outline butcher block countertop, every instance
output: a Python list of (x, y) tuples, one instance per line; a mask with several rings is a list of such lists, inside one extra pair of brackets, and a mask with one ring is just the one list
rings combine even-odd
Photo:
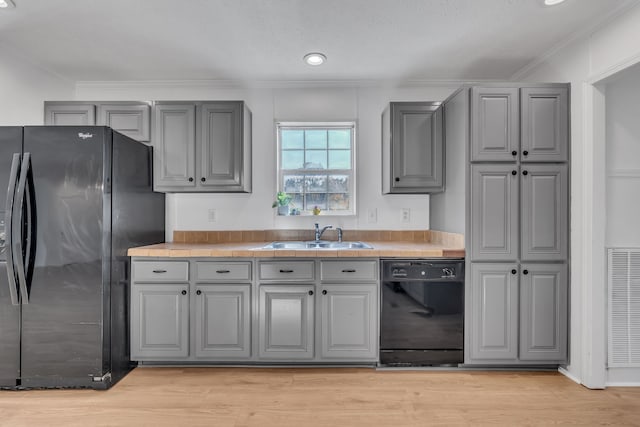
[[(308, 230), (289, 230), (277, 231), (271, 230), (263, 232), (258, 231), (240, 232), (194, 232), (174, 231), (174, 242), (131, 248), (127, 251), (129, 256), (138, 257), (251, 257), (259, 258), (278, 257), (385, 257), (408, 258), (432, 258), (436, 257), (461, 258), (465, 256), (463, 235), (428, 230), (414, 231), (346, 231), (344, 240), (355, 241), (362, 241), (371, 245), (374, 249), (262, 249), (266, 245), (274, 241), (293, 240), (314, 240), (307, 235)], [(331, 233), (326, 233), (323, 239), (333, 240)]]

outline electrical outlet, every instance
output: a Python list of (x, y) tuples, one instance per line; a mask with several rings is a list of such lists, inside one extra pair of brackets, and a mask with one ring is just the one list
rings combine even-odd
[(370, 223), (376, 223), (377, 221), (377, 209), (375, 208), (369, 208), (367, 212), (367, 222)]
[(404, 223), (409, 223), (410, 221), (410, 209), (408, 208), (402, 208), (401, 211), (401, 222)]
[(208, 221), (211, 222), (216, 222), (216, 210), (214, 209), (209, 209), (208, 212)]

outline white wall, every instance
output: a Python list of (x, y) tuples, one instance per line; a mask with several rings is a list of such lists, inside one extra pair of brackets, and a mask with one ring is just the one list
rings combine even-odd
[(74, 84), (40, 68), (36, 65), (21, 58), (4, 47), (0, 45), (0, 126), (7, 125), (42, 125), (44, 116), (43, 111), (43, 100), (71, 99), (74, 91)]
[[(582, 233), (586, 222), (584, 208), (593, 196), (593, 186), (585, 186), (587, 175), (594, 169), (593, 161), (602, 163), (603, 159), (592, 159), (593, 152), (585, 151), (585, 133), (592, 126), (591, 117), (583, 117), (592, 100), (583, 98), (583, 84), (597, 81), (599, 76), (604, 76), (640, 60), (640, 6), (636, 5), (617, 16), (603, 26), (594, 30), (585, 37), (558, 48), (532, 66), (514, 76), (515, 80), (568, 82), (572, 83), (571, 96), (571, 150), (572, 154), (571, 191), (571, 308), (570, 363), (567, 369), (570, 375), (582, 382), (588, 374), (590, 360), (594, 360), (594, 356), (585, 344), (593, 335), (596, 339), (593, 345), (603, 349), (607, 343), (591, 330), (582, 328), (585, 318), (583, 311), (590, 298), (603, 298), (605, 276), (594, 278), (594, 291), (591, 296), (583, 292), (583, 283), (586, 279), (583, 273), (589, 266), (584, 263), (585, 254), (594, 249), (600, 253), (600, 249), (594, 248), (591, 240), (583, 238)], [(594, 201), (604, 210), (606, 199)], [(605, 325), (593, 325), (602, 329)], [(596, 144), (605, 143), (596, 140)]]
[[(429, 195), (381, 195), (381, 113), (389, 101), (442, 101), (456, 89), (456, 85), (396, 87), (345, 86), (282, 84), (278, 87), (243, 88), (213, 82), (77, 83), (76, 100), (245, 100), (252, 111), (253, 123), (253, 190), (251, 194), (176, 194), (167, 196), (167, 240), (171, 240), (173, 230), (217, 230), (311, 228), (314, 222), (350, 229), (429, 229)], [(275, 121), (320, 121), (333, 120), (355, 120), (357, 124), (356, 166), (357, 174), (357, 215), (349, 217), (277, 217), (271, 206), (276, 190), (276, 156)], [(410, 223), (401, 223), (400, 216), (401, 208), (410, 208)], [(377, 209), (377, 222), (367, 222), (367, 211)], [(208, 209), (215, 209), (216, 222), (208, 222)]]

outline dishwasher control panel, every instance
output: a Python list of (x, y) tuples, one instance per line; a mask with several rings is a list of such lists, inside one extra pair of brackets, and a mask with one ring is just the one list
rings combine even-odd
[(464, 261), (460, 259), (451, 259), (423, 260), (383, 260), (382, 265), (383, 270), (382, 275), (383, 280), (461, 280), (464, 270)]

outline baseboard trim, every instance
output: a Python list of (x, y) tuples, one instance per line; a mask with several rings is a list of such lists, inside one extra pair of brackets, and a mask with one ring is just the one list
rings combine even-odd
[(571, 380), (578, 384), (582, 384), (581, 380), (577, 377), (568, 371), (566, 368), (562, 367), (558, 367), (558, 372), (565, 376)]

